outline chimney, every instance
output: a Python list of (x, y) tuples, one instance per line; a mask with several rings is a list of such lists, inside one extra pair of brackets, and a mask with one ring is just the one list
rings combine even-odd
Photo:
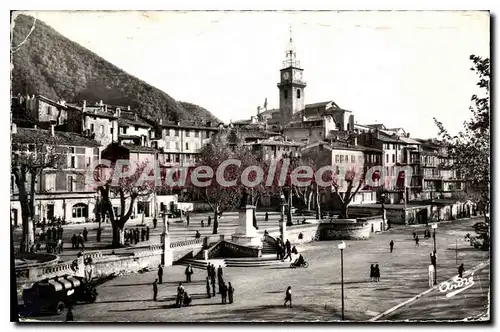
[(34, 128), (35, 130), (38, 129), (37, 125), (34, 125)]
[(99, 106), (104, 106), (102, 99), (101, 101), (100, 99)]
[(180, 126), (180, 122), (178, 120), (176, 123), (177, 126)]
[(86, 107), (86, 100), (83, 100), (83, 106), (82, 107), (84, 111)]
[(356, 135), (354, 138), (354, 146), (357, 146), (358, 144), (358, 139)]
[(50, 126), (50, 131), (51, 137), (54, 137), (55, 135), (55, 126), (56, 125), (52, 124)]
[(142, 136), (141, 137), (141, 146), (142, 146), (146, 145), (143, 143), (145, 143), (145, 139), (144, 138), (146, 137)]
[(285, 141), (288, 141), (288, 139), (286, 135), (284, 138)]
[(130, 106), (127, 106), (127, 110), (130, 111), (130, 109), (131, 111)]
[(65, 100), (62, 100), (62, 98), (59, 102), (60, 105), (65, 106), (66, 106), (66, 104)]
[(14, 123), (12, 123), (11, 126), (11, 134), (17, 134), (17, 125)]
[(116, 108), (116, 116), (119, 117), (120, 117), (121, 113), (121, 112), (120, 108)]
[(163, 120), (162, 122), (162, 118), (160, 118), (159, 120), (159, 124), (161, 127)]
[(138, 116), (136, 112), (134, 115), (134, 120), (137, 121), (138, 121)]

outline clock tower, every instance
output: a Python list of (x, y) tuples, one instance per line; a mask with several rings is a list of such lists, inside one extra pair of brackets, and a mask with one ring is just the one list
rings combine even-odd
[(289, 123), (295, 113), (305, 110), (304, 91), (306, 83), (303, 79), (303, 69), (300, 68), (300, 63), (296, 58), (296, 54), (292, 39), (291, 28), (290, 29), (290, 37), (289, 44), (286, 51), (286, 56), (280, 71), (280, 81), (277, 85), (280, 92), (280, 104), (279, 104), (281, 115), (281, 125), (284, 126)]

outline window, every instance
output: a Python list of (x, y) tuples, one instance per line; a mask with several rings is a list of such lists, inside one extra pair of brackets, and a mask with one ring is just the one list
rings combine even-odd
[(299, 89), (297, 89), (297, 99), (300, 99), (301, 97), (301, 90)]
[(100, 127), (100, 133), (103, 134), (104, 134), (104, 127), (102, 124)]
[(180, 156), (181, 155), (177, 154), (175, 156), (175, 162), (179, 162), (180, 160)]
[(166, 143), (166, 149), (170, 149), (170, 141), (169, 141), (167, 142)]
[(179, 142), (175, 142), (175, 149), (178, 150), (179, 150)]
[(206, 138), (210, 138), (210, 133), (207, 129), (206, 134)]
[(164, 132), (165, 132), (165, 136), (169, 136), (170, 134), (170, 129), (165, 129)]
[(395, 160), (395, 154), (393, 154), (392, 157), (392, 161), (394, 164)]
[(358, 156), (358, 162), (362, 162), (363, 160), (363, 156)]
[(343, 163), (344, 158), (343, 160), (344, 156), (342, 155), (338, 156), (340, 157), (339, 162), (339, 163)]
[(91, 132), (94, 132), (94, 125), (93, 122), (90, 126)]
[(284, 90), (284, 99), (288, 99), (288, 90)]
[(389, 156), (390, 155), (386, 154), (386, 163), (390, 162), (389, 161)]
[(110, 134), (113, 135), (113, 129), (111, 126), (110, 130)]
[(351, 155), (351, 163), (355, 163), (355, 159), (356, 159), (354, 155)]
[(136, 125), (134, 129), (136, 130), (134, 131), (138, 131), (139, 129), (140, 128)]
[(76, 160), (75, 156), (71, 156), (70, 161), (70, 168), (76, 168)]
[(86, 204), (80, 203), (78, 203), (73, 206), (72, 215), (73, 218), (87, 218), (88, 216), (88, 207)]
[(72, 192), (74, 191), (74, 177), (70, 176), (68, 176), (67, 181), (67, 191)]
[(126, 134), (127, 132), (127, 128), (125, 127), (122, 128), (123, 134)]
[(180, 130), (176, 129), (174, 131), (176, 137), (180, 136), (179, 135), (179, 131)]
[(47, 107), (47, 115), (52, 115), (52, 107), (48, 106)]
[(185, 144), (186, 150), (189, 150), (189, 145), (187, 141)]
[(199, 132), (200, 131), (196, 130), (194, 132), (195, 137), (199, 137)]
[(186, 130), (186, 137), (190, 137), (190, 130)]
[(349, 161), (349, 155), (345, 155), (345, 162), (348, 163)]

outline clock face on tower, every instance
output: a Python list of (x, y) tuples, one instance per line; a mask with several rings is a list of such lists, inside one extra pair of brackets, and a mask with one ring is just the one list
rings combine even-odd
[(294, 78), (296, 80), (301, 80), (302, 78), (302, 72), (298, 71), (296, 73), (295, 71)]
[(289, 76), (289, 72), (283, 72), (282, 76), (284, 80), (288, 80), (290, 75)]

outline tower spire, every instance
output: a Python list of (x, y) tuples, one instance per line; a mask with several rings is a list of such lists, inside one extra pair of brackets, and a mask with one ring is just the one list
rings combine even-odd
[(293, 43), (292, 30), (292, 26), (289, 26), (289, 36), (290, 34), (288, 46), (286, 50), (285, 60), (283, 62), (283, 68), (294, 67), (300, 67), (300, 63), (296, 58), (296, 53), (295, 48)]

